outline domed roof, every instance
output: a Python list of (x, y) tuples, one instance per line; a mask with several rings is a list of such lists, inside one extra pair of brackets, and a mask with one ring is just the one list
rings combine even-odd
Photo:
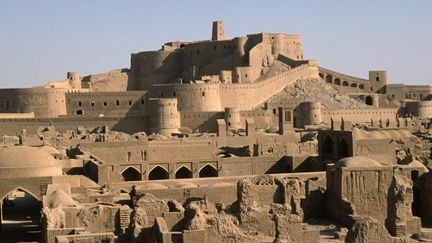
[(357, 167), (377, 167), (382, 166), (380, 163), (372, 159), (364, 157), (358, 156), (354, 157), (348, 157), (338, 160), (335, 164), (336, 166), (343, 167), (352, 167), (350, 168)]
[(0, 147), (0, 178), (14, 178), (25, 177), (48, 176), (56, 176), (62, 174), (62, 170), (61, 163), (53, 158), (46, 150), (34, 147), (22, 146), (9, 146), (5, 147)]

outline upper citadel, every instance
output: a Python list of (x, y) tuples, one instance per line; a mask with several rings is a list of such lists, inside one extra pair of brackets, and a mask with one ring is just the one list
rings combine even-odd
[(431, 186), (432, 175), (428, 170), (432, 157), (432, 85), (390, 84), (386, 71), (370, 71), (367, 79), (355, 77), (321, 67), (316, 60), (304, 60), (301, 36), (276, 33), (260, 33), (230, 39), (224, 36), (224, 22), (217, 21), (212, 24), (212, 40), (189, 42), (178, 41), (165, 43), (160, 50), (132, 53), (130, 67), (82, 77), (76, 72), (68, 72), (65, 80), (52, 81), (35, 89), (0, 89), (0, 177), (3, 183), (0, 187), (2, 231), (0, 238), (8, 237), (9, 223), (24, 195), (30, 195), (36, 200), (36, 217), (43, 242), (340, 242), (405, 242), (432, 241)]

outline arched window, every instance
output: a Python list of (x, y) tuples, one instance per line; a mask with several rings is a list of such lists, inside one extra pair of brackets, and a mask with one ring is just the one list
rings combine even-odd
[(339, 142), (338, 151), (338, 156), (341, 157), (348, 157), (349, 155), (349, 146), (345, 139), (343, 139)]
[(208, 164), (202, 168), (199, 173), (199, 177), (216, 177), (218, 176), (218, 172), (216, 168), (209, 164)]
[(129, 167), (122, 172), (122, 176), (124, 181), (139, 181), (143, 178), (141, 178), (141, 174), (136, 168), (132, 167)]
[(169, 179), (169, 174), (167, 170), (160, 166), (156, 166), (150, 171), (149, 176), (149, 180), (156, 180)]
[(367, 96), (365, 100), (365, 103), (368, 105), (373, 105), (373, 100), (371, 96)]
[(328, 155), (332, 155), (333, 153), (333, 141), (330, 136), (326, 136), (325, 140), (324, 138), (323, 149), (323, 154)]
[(341, 80), (338, 78), (337, 77), (334, 81), (334, 84), (337, 85), (341, 85)]
[(349, 83), (347, 81), (343, 81), (342, 86), (346, 86), (345, 87), (349, 86)]
[(333, 81), (333, 77), (331, 75), (327, 75), (325, 80), (326, 80), (327, 83), (332, 83)]
[(177, 170), (175, 174), (175, 178), (177, 179), (188, 178), (192, 178), (193, 176), (192, 171), (188, 168), (184, 166), (183, 166)]

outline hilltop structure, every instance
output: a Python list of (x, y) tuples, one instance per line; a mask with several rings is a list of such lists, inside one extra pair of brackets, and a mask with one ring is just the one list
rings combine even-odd
[(41, 209), (43, 242), (198, 242), (265, 242), (276, 240), (290, 242), (348, 241), (353, 242), (407, 242), (432, 239), (428, 225), (430, 221), (430, 167), (432, 148), (432, 86), (391, 84), (385, 71), (370, 71), (367, 79), (354, 77), (321, 67), (316, 60), (304, 60), (301, 36), (276, 33), (262, 33), (232, 38), (225, 37), (223, 21), (215, 21), (213, 25), (211, 40), (190, 42), (178, 41), (165, 43), (160, 50), (132, 53), (130, 67), (82, 77), (76, 72), (68, 72), (65, 81), (51, 81), (39, 87), (24, 89), (0, 89), (0, 177), (2, 181), (0, 188), (0, 218), (2, 223), (13, 217), (13, 204), (19, 204), (22, 193), (34, 198)]

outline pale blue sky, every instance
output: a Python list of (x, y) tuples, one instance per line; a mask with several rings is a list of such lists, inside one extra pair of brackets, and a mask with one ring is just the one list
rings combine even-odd
[(305, 58), (318, 60), (322, 66), (338, 71), (356, 76), (367, 77), (369, 70), (387, 69), (392, 83), (432, 84), (432, 0), (404, 0), (361, 1), (357, 0), (271, 1), (240, 0), (212, 1), (194, 0), (172, 1), (123, 1), (93, 0), (69, 1), (63, 0), (41, 1), (32, 1), (2, 0), (0, 6), (0, 88), (11, 87), (26, 87), (38, 85), (50, 80), (59, 80), (64, 78), (67, 71), (79, 71), (82, 75), (105, 72), (111, 69), (129, 67), (130, 53), (158, 49), (165, 42), (179, 40), (202, 40), (211, 38), (211, 21), (220, 19), (225, 21), (225, 35), (232, 37), (261, 32), (283, 32), (303, 35)]

